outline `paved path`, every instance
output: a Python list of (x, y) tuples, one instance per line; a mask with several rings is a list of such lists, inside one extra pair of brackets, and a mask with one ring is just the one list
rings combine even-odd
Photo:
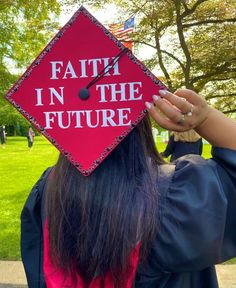
[(18, 261), (0, 261), (0, 288), (25, 288), (27, 287), (27, 283), (23, 267), (22, 262)]
[[(27, 288), (27, 284), (22, 264), (20, 261), (0, 261), (0, 288)], [(234, 265), (218, 265), (217, 267), (217, 271), (219, 283), (219, 287), (222, 288), (236, 288), (236, 264)]]
[(236, 288), (236, 264), (231, 264), (233, 265), (217, 265), (217, 272), (219, 284), (220, 288)]

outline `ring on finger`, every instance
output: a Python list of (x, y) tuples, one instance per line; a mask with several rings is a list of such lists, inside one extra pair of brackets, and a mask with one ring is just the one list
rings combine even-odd
[(185, 121), (185, 114), (181, 113), (180, 116), (180, 118), (178, 122), (176, 123), (179, 124), (183, 124)]
[(193, 114), (193, 109), (194, 107), (192, 103), (191, 106), (191, 107), (189, 112), (185, 114), (188, 116), (191, 117)]

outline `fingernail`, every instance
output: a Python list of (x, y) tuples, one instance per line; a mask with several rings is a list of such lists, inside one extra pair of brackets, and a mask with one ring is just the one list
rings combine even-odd
[(159, 94), (162, 96), (163, 96), (167, 95), (168, 91), (166, 90), (159, 90)]
[(154, 101), (156, 101), (160, 100), (160, 97), (156, 95), (154, 95), (152, 96)]
[(151, 109), (152, 105), (151, 103), (147, 102), (145, 102), (145, 105), (147, 109)]

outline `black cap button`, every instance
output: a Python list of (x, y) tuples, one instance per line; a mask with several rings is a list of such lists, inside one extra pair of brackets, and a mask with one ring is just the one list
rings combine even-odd
[(88, 89), (86, 88), (81, 88), (79, 91), (79, 96), (81, 100), (87, 100), (89, 98), (90, 94)]

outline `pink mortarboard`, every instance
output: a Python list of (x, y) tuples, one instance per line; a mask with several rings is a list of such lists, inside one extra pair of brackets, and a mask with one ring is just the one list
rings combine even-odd
[(158, 93), (159, 89), (167, 89), (164, 85), (126, 48), (97, 20), (82, 6), (51, 41), (33, 62), (27, 70), (14, 85), (5, 96), (9, 102), (17, 108), (22, 114), (26, 118), (84, 175), (88, 176), (143, 118), (146, 112), (145, 101), (152, 101), (152, 95)]

